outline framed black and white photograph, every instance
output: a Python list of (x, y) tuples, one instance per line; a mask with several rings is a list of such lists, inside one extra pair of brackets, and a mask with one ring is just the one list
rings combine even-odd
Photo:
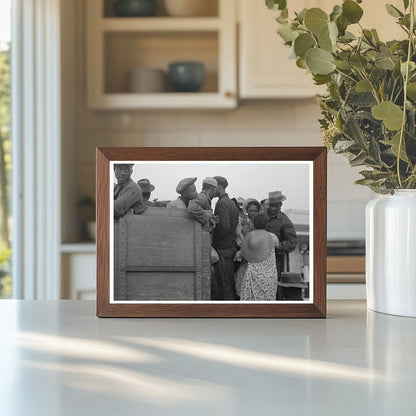
[(250, 148), (97, 148), (97, 315), (101, 317), (121, 316), (132, 317), (326, 317), (326, 149), (321, 147), (305, 148)]

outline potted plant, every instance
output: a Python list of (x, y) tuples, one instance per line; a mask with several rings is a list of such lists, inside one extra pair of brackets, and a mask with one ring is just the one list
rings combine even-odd
[[(381, 42), (376, 30), (362, 27), (360, 21), (363, 15), (362, 0), (345, 0), (340, 4), (334, 5), (329, 13), (319, 8), (304, 9), (290, 16), (286, 0), (265, 0), (268, 8), (278, 10), (278, 33), (286, 44), (291, 47), (297, 66), (310, 72), (315, 83), (326, 86), (327, 94), (320, 97), (322, 117), (320, 121), (324, 143), (331, 150), (346, 157), (351, 166), (363, 166), (362, 177), (357, 183), (368, 187), (382, 196), (368, 203), (366, 215), (366, 262), (367, 300), (369, 308), (382, 312), (416, 317), (416, 69), (414, 0), (404, 0), (401, 9), (389, 4), (380, 3), (373, 7), (384, 7), (403, 31), (404, 39)], [(359, 36), (349, 30), (354, 25), (358, 30)]]

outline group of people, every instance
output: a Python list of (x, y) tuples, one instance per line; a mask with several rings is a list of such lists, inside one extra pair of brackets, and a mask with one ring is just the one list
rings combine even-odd
[[(198, 194), (195, 184), (197, 177), (181, 179), (175, 190), (179, 195), (175, 200), (164, 202), (150, 201), (150, 194), (155, 188), (148, 179), (141, 179), (136, 183), (131, 178), (134, 164), (114, 164), (116, 183), (114, 187), (114, 216), (115, 220), (129, 212), (140, 214), (149, 206), (166, 206), (172, 208), (184, 209), (197, 221), (201, 224), (202, 229), (210, 233), (212, 273), (211, 280), (211, 300), (228, 301), (262, 301), (285, 300), (279, 287), (279, 281), (283, 267), (285, 254), (295, 250), (297, 243), (296, 231), (291, 221), (281, 210), (283, 202), (287, 198), (279, 191), (269, 192), (268, 198), (261, 201), (251, 198), (230, 198), (226, 190), (228, 186), (228, 180), (221, 176), (208, 177), (203, 180), (202, 189)], [(212, 208), (213, 198), (218, 198), (213, 212)]]

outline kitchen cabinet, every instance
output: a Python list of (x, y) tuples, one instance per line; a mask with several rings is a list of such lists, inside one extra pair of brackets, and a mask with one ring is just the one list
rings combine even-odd
[[(284, 45), (277, 33), (277, 25), (275, 18), (278, 12), (267, 9), (263, 1), (239, 0), (239, 94), (242, 99), (256, 98), (263, 99), (276, 99), (305, 98), (312, 97), (323, 92), (322, 87), (318, 87), (313, 84), (312, 77), (303, 70), (297, 67), (294, 60), (289, 58), (292, 50)], [(301, 10), (302, 8), (319, 7), (326, 9), (325, 4), (329, 0), (297, 0), (296, 5), (296, 10)]]
[[(284, 44), (277, 32), (277, 25), (275, 18), (279, 12), (268, 10), (263, 1), (239, 0), (239, 94), (241, 99), (279, 99), (306, 98), (325, 93), (325, 87), (314, 85), (311, 75), (296, 66), (295, 60), (289, 58), (292, 50)], [(385, 41), (394, 38), (403, 38), (403, 33), (392, 17), (387, 14), (384, 4), (380, 4), (379, 0), (367, 0), (360, 5), (364, 10), (364, 15), (361, 23), (364, 27), (377, 29), (381, 40)], [(319, 7), (329, 13), (332, 9), (334, 4), (341, 4), (341, 1), (325, 0), (299, 0), (288, 5), (290, 11), (299, 11), (305, 8)], [(392, 0), (391, 3), (402, 9), (402, 0)], [(352, 25), (348, 30), (356, 33), (359, 29), (358, 25)]]
[[(81, 300), (95, 300), (96, 296), (96, 262), (95, 245), (92, 243), (77, 243), (75, 244), (64, 244), (61, 246), (62, 260), (62, 279), (61, 284), (62, 290), (61, 297), (64, 299)], [(327, 299), (366, 299), (365, 286), (365, 282), (364, 257), (334, 256), (329, 256), (327, 260)]]
[[(86, 4), (87, 18), (86, 22), (87, 40), (87, 102), (90, 109), (146, 109), (169, 108), (233, 108), (237, 105), (236, 30), (236, 5), (234, 0), (208, 0), (217, 3), (217, 16), (197, 17), (171, 17), (163, 14), (152, 17), (115, 17), (108, 2), (103, 0), (88, 0)], [(141, 68), (168, 70), (169, 63), (179, 61), (198, 61), (204, 64), (206, 73), (205, 82), (200, 92), (178, 93), (168, 88), (163, 92), (153, 93), (139, 93), (129, 92), (127, 79), (130, 71)]]
[(96, 264), (95, 243), (78, 243), (76, 244), (63, 244), (61, 247), (61, 267), (62, 271), (61, 282), (61, 298), (65, 299), (80, 300), (95, 300), (96, 296)]
[(365, 283), (365, 256), (327, 256), (327, 281), (330, 283), (344, 283), (348, 282), (353, 283)]
[(365, 273), (365, 255), (329, 255), (327, 258), (327, 299), (366, 299)]

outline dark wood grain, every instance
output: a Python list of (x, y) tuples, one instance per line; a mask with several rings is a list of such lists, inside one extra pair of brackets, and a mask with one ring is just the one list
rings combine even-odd
[[(247, 147), (229, 148), (225, 147), (169, 148), (151, 147), (141, 148), (97, 148), (97, 159), (96, 197), (97, 205), (97, 317), (145, 317), (246, 318), (326, 318), (326, 262), (327, 192), (327, 150), (323, 147)], [(291, 302), (277, 303), (226, 303), (208, 302), (156, 304), (151, 302), (139, 304), (110, 304), (109, 236), (110, 216), (109, 204), (110, 187), (109, 161), (140, 161), (142, 160), (166, 161), (170, 160), (197, 161), (313, 161), (313, 262), (314, 268), (313, 303), (295, 303)]]
[(316, 307), (322, 315), (322, 317), (326, 317), (326, 267), (327, 255), (326, 257), (327, 243), (326, 239), (327, 231), (327, 152), (326, 148), (319, 148), (323, 151), (314, 159), (313, 168), (314, 166), (313, 191), (313, 204), (314, 208), (313, 217), (313, 233), (314, 237), (313, 248), (314, 254), (313, 258), (314, 266), (314, 296), (313, 300)]
[(96, 278), (97, 296), (97, 316), (103, 316), (109, 305), (110, 293), (109, 278), (110, 274), (109, 265), (110, 261), (109, 254), (110, 240), (109, 236), (110, 218), (110, 205), (109, 200), (110, 194), (109, 159), (99, 148), (96, 151), (96, 218), (97, 236), (96, 243), (97, 261), (96, 266), (97, 274)]

